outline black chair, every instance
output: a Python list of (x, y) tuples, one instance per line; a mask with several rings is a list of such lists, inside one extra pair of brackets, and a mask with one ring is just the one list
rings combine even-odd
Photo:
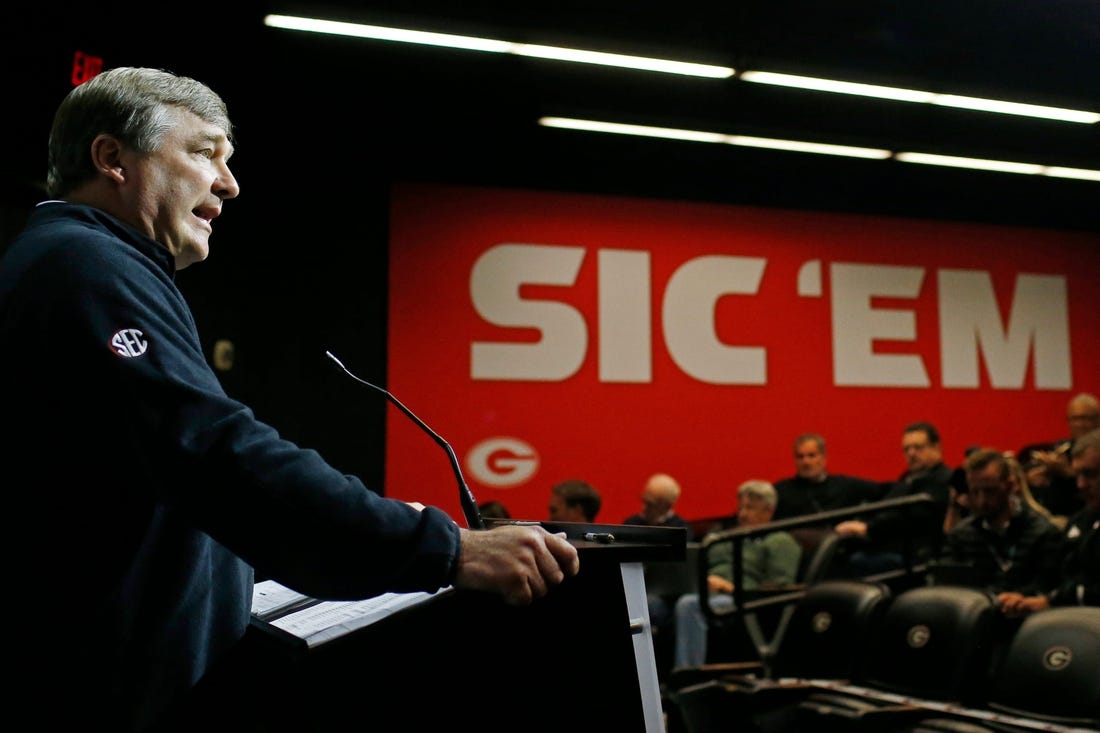
[(831, 577), (833, 573), (832, 564), (838, 553), (840, 536), (830, 527), (802, 527), (788, 530), (800, 545), (802, 553), (796, 582), (809, 585)]
[(671, 705), (669, 733), (680, 730), (696, 733), (721, 730), (746, 729), (781, 718), (793, 703), (817, 688), (808, 680), (815, 679), (855, 680), (862, 674), (861, 644), (882, 616), (891, 596), (885, 584), (851, 580), (825, 580), (807, 588), (798, 602), (779, 639), (775, 653), (768, 662), (722, 663), (672, 670), (666, 701)]
[(1036, 612), (1025, 618), (1011, 639), (994, 676), (989, 693), (988, 709), (1002, 713), (1062, 725), (1082, 726), (1100, 729), (1100, 607), (1059, 607)]
[(1070, 607), (1050, 609), (1027, 616), (1013, 634), (993, 673), (988, 699), (984, 707), (944, 710), (900, 729), (896, 733), (1023, 733), (1036, 730), (1062, 731), (1088, 729), (1100, 730), (1100, 608)]
[(830, 528), (814, 527), (797, 527), (789, 530), (802, 551), (794, 585), (757, 591), (746, 591), (745, 599), (766, 602), (757, 609), (722, 617), (708, 618), (708, 660), (719, 664), (731, 660), (767, 662), (775, 652), (779, 640), (806, 588), (831, 577), (833, 561), (841, 545), (841, 537)]
[[(912, 552), (913, 542), (904, 534), (903, 567), (870, 577), (852, 577), (848, 568), (844, 567), (847, 553), (851, 551), (850, 537), (840, 537), (830, 529), (838, 521), (855, 517), (871, 516), (888, 511), (908, 511), (931, 504), (931, 496), (923, 493), (791, 518), (751, 527), (733, 527), (710, 533), (701, 540), (700, 561), (697, 566), (700, 601), (708, 626), (707, 663), (764, 660), (771, 654), (795, 602), (799, 599), (806, 586), (824, 579), (851, 579), (886, 583), (894, 594), (924, 584), (925, 564), (917, 562)], [(739, 574), (743, 541), (775, 531), (789, 531), (804, 549), (796, 583), (788, 587), (746, 590)], [(722, 543), (731, 543), (734, 559), (734, 605), (732, 609), (719, 611), (708, 604), (708, 590), (705, 583), (708, 555), (711, 549)]]
[(865, 673), (859, 685), (838, 686), (833, 690), (812, 693), (799, 703), (797, 718), (802, 728), (871, 731), (888, 730), (929, 715), (936, 702), (969, 707), (984, 699), (996, 645), (1002, 628), (1002, 619), (994, 597), (985, 591), (970, 588), (926, 586), (907, 590), (896, 596), (869, 638)]

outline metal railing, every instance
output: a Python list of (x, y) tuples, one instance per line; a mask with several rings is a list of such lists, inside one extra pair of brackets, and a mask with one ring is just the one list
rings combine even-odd
[[(847, 519), (866, 517), (892, 510), (908, 511), (914, 507), (932, 504), (932, 497), (925, 492), (909, 496), (866, 503), (849, 507), (771, 522), (751, 527), (737, 527), (710, 533), (702, 539), (696, 565), (698, 592), (702, 610), (709, 623), (770, 606), (793, 603), (803, 596), (804, 588), (754, 594), (761, 597), (751, 598), (744, 588), (743, 563), (743, 545), (747, 539), (780, 531), (831, 524)], [(715, 610), (709, 601), (710, 593), (707, 581), (710, 549), (720, 543), (732, 543), (733, 559), (734, 606), (727, 610)], [(914, 533), (906, 531), (901, 535), (903, 566), (899, 572), (902, 576), (912, 574), (918, 570), (914, 561)]]

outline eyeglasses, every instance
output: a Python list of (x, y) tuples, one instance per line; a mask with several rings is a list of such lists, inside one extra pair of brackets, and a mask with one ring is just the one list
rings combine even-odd
[(907, 453), (911, 451), (920, 451), (928, 448), (930, 444), (926, 442), (919, 443), (903, 444), (902, 448), (903, 452)]

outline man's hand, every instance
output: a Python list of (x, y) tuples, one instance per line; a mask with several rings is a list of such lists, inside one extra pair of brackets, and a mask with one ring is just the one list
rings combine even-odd
[(867, 526), (865, 522), (858, 520), (847, 520), (836, 525), (835, 530), (837, 534), (844, 536), (866, 536), (867, 532)]
[(1049, 608), (1051, 603), (1045, 595), (1025, 596), (1017, 592), (1002, 592), (996, 597), (1003, 613), (1010, 616), (1022, 615)]
[(454, 583), (455, 587), (499, 593), (510, 605), (525, 605), (546, 595), (550, 588), (560, 583), (567, 577), (576, 575), (579, 569), (579, 559), (576, 548), (566, 540), (564, 533), (552, 534), (539, 525), (502, 525), (489, 530), (473, 530), (461, 529), (461, 555)]
[(1035, 451), (1032, 455), (1033, 467), (1027, 471), (1029, 485), (1036, 487), (1044, 487), (1049, 485), (1053, 478), (1059, 477), (1064, 478), (1072, 478), (1074, 474), (1069, 458), (1064, 451)]
[(707, 576), (708, 590), (713, 593), (733, 593), (734, 589), (734, 584), (720, 575), (711, 574)]

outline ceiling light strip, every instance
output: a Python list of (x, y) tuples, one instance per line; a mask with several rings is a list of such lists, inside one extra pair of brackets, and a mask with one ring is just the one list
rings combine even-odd
[(709, 143), (723, 143), (729, 137), (725, 134), (668, 128), (559, 117), (544, 117), (539, 120), (539, 124), (544, 126), (593, 132), (599, 132)]
[[(285, 29), (436, 46), (564, 61), (708, 78), (728, 78), (735, 75), (735, 69), (728, 67), (541, 45), (517, 43), (492, 39), (282, 15), (266, 15), (264, 25)], [(743, 71), (740, 76), (743, 81), (834, 93), (838, 93), (996, 113), (1089, 124), (1100, 122), (1100, 113), (1095, 112), (931, 92), (762, 71)]]
[(870, 159), (888, 159), (892, 153), (888, 150), (788, 140), (734, 135), (730, 135), (725, 142), (732, 145), (821, 154)]
[(930, 93), (914, 90), (801, 76), (762, 71), (744, 71), (740, 76), (741, 80), (756, 83), (817, 91), (855, 95), (918, 103), (931, 103), (934, 96)]
[(872, 97), (898, 101), (930, 104), (971, 110), (1089, 124), (1100, 122), (1100, 113), (956, 95), (934, 93), (925, 91), (865, 84), (761, 71), (743, 71), (740, 76), (743, 81), (810, 90)]
[(565, 129), (660, 138), (684, 141), (712, 143), (853, 157), (877, 159), (889, 158), (892, 152), (884, 150), (787, 140), (736, 135), (690, 130), (558, 117), (544, 117), (539, 120), (540, 125)]
[(647, 71), (711, 78), (730, 78), (736, 73), (733, 68), (653, 58), (531, 44), (517, 43), (493, 39), (401, 29), (379, 26), (279, 15), (269, 15), (264, 18), (264, 25), (284, 29), (455, 48), (571, 62), (593, 64)]
[(659, 127), (560, 117), (543, 117), (538, 120), (540, 125), (554, 128), (660, 138), (696, 142), (714, 143), (870, 159), (894, 159), (901, 162), (991, 171), (1096, 181), (1100, 181), (1100, 170), (1083, 169), (1015, 162), (913, 152), (894, 152), (882, 149), (865, 148), (800, 141), (733, 135), (703, 131)]
[(492, 39), (401, 29), (371, 25), (278, 15), (267, 15), (264, 20), (264, 25), (285, 29), (370, 39), (402, 42), (498, 53), (506, 53), (512, 44)]
[(508, 52), (516, 55), (547, 59), (609, 66), (708, 78), (728, 78), (736, 74), (733, 68), (660, 59), (572, 49), (541, 45), (521, 44), (512, 44)]
[(1096, 170), (1050, 166), (1046, 168), (1045, 175), (1053, 177), (1071, 178), (1072, 179), (1096, 181), (1100, 182), (1100, 170)]
[(899, 152), (894, 156), (897, 161), (920, 164), (933, 165), (1022, 174), (1037, 175), (1043, 174), (1044, 166), (1040, 165), (1005, 161), (941, 155), (915, 152)]
[(1087, 124), (1100, 122), (1100, 113), (1005, 101), (946, 94), (935, 94), (930, 103), (934, 105), (989, 112)]

